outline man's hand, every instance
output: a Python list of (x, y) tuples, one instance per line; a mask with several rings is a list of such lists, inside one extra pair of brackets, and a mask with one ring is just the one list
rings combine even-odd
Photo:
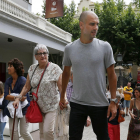
[(88, 116), (87, 121), (86, 125), (87, 124), (86, 126), (88, 126), (86, 127), (90, 126), (91, 122), (90, 118)]
[(124, 92), (124, 93), (129, 94), (131, 95), (132, 93), (133, 92), (125, 91)]
[(112, 101), (111, 101), (109, 106), (108, 109), (107, 118), (109, 118), (111, 112), (112, 114), (112, 115), (110, 119), (109, 120), (109, 121), (113, 120), (116, 116), (117, 112), (117, 108), (116, 104)]
[(14, 102), (13, 103), (14, 108), (16, 108), (17, 109), (19, 105), (19, 98), (16, 98)]
[(64, 98), (60, 98), (60, 100), (59, 105), (61, 110), (62, 110), (67, 107), (68, 101)]

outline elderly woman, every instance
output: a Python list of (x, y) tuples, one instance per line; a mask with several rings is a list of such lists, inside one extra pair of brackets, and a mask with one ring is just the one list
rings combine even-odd
[[(8, 62), (8, 74), (11, 75), (6, 81), (5, 84), (4, 91), (4, 95), (5, 99), (3, 100), (14, 101), (16, 97), (13, 96), (12, 93), (20, 94), (20, 93), (26, 82), (26, 78), (23, 76), (24, 72), (23, 64), (19, 59), (15, 58)], [(28, 130), (29, 126), (29, 123), (26, 123), (26, 121), (25, 117), (26, 111), (30, 103), (30, 99), (27, 91), (26, 94), (25, 92), (26, 98), (25, 96), (21, 98), (21, 101), (24, 101), (27, 97), (28, 103), (22, 110), (23, 117), (21, 118), (17, 118), (16, 116), (15, 120), (14, 135), (14, 140), (19, 140), (19, 133), (18, 131), (20, 126), (20, 133), (24, 140), (32, 140), (32, 138)], [(10, 136), (12, 135), (12, 131), (13, 121), (14, 120), (11, 116), (7, 108), (5, 112), (5, 113), (9, 118), (9, 124)]]
[[(53, 135), (54, 131), (54, 127), (56, 114), (56, 109), (57, 111), (60, 96), (58, 90), (58, 88), (61, 94), (62, 80), (62, 71), (59, 66), (55, 64), (48, 61), (48, 56), (49, 52), (46, 46), (42, 44), (38, 44), (35, 48), (34, 51), (36, 60), (38, 61), (38, 64), (35, 64), (31, 65), (28, 71), (27, 80), (25, 85), (23, 89), (20, 94), (22, 96), (24, 96), (30, 89), (32, 86), (32, 92), (36, 93), (38, 84), (42, 74), (45, 68), (46, 68), (44, 75), (40, 83), (40, 85), (38, 91), (38, 98), (37, 102), (39, 106), (43, 116), (43, 122), (39, 123), (40, 135), (40, 140), (54, 140), (54, 136)], [(13, 104), (15, 108), (17, 108), (19, 103), (19, 98), (17, 98)], [(48, 66), (47, 68), (45, 67)], [(34, 75), (33, 73), (34, 71)]]

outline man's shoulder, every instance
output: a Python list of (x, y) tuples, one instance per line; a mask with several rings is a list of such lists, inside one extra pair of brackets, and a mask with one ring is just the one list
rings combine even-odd
[(126, 85), (123, 89), (125, 90), (127, 87)]
[(95, 38), (95, 43), (97, 44), (98, 48), (99, 46), (103, 48), (101, 49), (110, 50), (111, 46), (110, 43), (109, 43), (106, 41), (105, 41)]
[(103, 45), (110, 44), (106, 41), (104, 41), (97, 38), (95, 38), (95, 40), (98, 44)]
[(79, 40), (79, 39), (76, 40), (66, 45), (66, 48), (73, 47), (74, 47)]

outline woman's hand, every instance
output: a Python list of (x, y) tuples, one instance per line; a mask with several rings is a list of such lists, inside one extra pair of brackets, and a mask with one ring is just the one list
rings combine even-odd
[(60, 98), (60, 100), (59, 105), (61, 110), (62, 110), (67, 107), (68, 101), (64, 98), (65, 99)]
[(26, 95), (25, 97), (24, 95), (20, 101), (24, 101), (26, 99)]
[(130, 114), (131, 118), (135, 119), (137, 116), (135, 116), (132, 112), (128, 113)]
[(16, 108), (17, 109), (19, 105), (19, 98), (16, 98), (14, 102), (13, 103), (14, 108)]

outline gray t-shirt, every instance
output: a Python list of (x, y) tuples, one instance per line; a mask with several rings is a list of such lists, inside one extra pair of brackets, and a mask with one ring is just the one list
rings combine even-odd
[(71, 97), (71, 102), (77, 103), (82, 105), (97, 106), (108, 106), (108, 101), (105, 94), (106, 92), (106, 69), (110, 66), (115, 63), (111, 46), (108, 42), (101, 41), (101, 40), (94, 38), (92, 42), (88, 44), (83, 44), (79, 39), (69, 44), (65, 47), (63, 63), (64, 66), (72, 66), (73, 72), (73, 88), (74, 92)]

